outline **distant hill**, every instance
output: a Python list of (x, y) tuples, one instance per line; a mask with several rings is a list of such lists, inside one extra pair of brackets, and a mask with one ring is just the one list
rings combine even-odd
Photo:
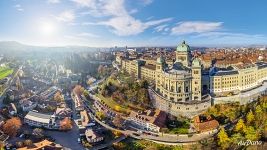
[(71, 52), (88, 51), (97, 51), (101, 50), (105, 51), (110, 49), (108, 48), (101, 48), (82, 46), (71, 46), (53, 47), (52, 47), (34, 46), (22, 44), (18, 42), (14, 41), (0, 41), (0, 54), (24, 53), (33, 52)]

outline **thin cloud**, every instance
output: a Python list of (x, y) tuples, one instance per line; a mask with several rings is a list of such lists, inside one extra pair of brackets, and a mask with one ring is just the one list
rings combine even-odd
[(66, 11), (65, 11), (61, 13), (57, 16), (56, 15), (56, 19), (59, 21), (66, 22), (71, 22), (75, 19), (75, 15), (73, 11), (72, 10), (68, 10)]
[(17, 11), (24, 11), (24, 10), (20, 4), (17, 4), (13, 7), (15, 7)]
[[(130, 16), (125, 16), (121, 17), (115, 17), (110, 19), (110, 20), (104, 22), (100, 22), (97, 24), (101, 25), (105, 25), (111, 28), (111, 31), (117, 35), (121, 36), (125, 36), (136, 35), (141, 33), (152, 26), (158, 25), (172, 20), (172, 18), (165, 18), (151, 21), (143, 22)], [(93, 26), (93, 23), (92, 24)]]
[(164, 25), (160, 25), (154, 28), (155, 31), (158, 32), (165, 31), (165, 29), (167, 29), (166, 31), (168, 31), (168, 29), (169, 28), (165, 28), (169, 25), (165, 24), (162, 24)]
[(86, 32), (83, 32), (76, 35), (79, 37), (92, 37), (97, 38), (101, 36), (95, 34)]
[[(87, 15), (89, 14), (95, 17), (105, 17), (105, 21), (95, 22), (85, 22), (81, 24), (84, 25), (102, 25), (107, 26), (110, 30), (110, 31), (119, 36), (126, 36), (135, 35), (139, 34), (143, 32), (147, 29), (153, 26), (161, 24), (172, 20), (172, 18), (166, 18), (155, 20), (146, 21), (146, 22), (140, 20), (132, 16), (131, 14), (137, 12), (137, 9), (130, 9), (133, 11), (127, 11), (124, 5), (124, 0), (111, 0), (107, 1), (87, 0), (71, 0), (74, 2), (78, 5), (82, 7), (87, 7), (88, 9), (89, 10), (83, 12), (83, 15)], [(151, 1), (141, 1), (147, 4), (153, 2)]]
[(60, 3), (62, 1), (58, 0), (47, 0), (47, 2), (53, 4)]
[(222, 26), (223, 22), (213, 22), (195, 21), (189, 21), (185, 22), (179, 22), (176, 26), (171, 29), (171, 34), (176, 35), (182, 35), (196, 33), (202, 33), (206, 32), (217, 31), (222, 28)]

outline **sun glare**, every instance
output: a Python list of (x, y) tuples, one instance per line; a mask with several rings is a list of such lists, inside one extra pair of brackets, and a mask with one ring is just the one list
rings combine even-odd
[(51, 35), (55, 34), (56, 30), (56, 27), (53, 23), (49, 22), (43, 22), (42, 24), (41, 22), (40, 29), (40, 30), (43, 35), (48, 35), (46, 36)]

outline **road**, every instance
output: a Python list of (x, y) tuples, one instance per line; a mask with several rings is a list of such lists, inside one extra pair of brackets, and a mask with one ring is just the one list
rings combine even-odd
[(55, 139), (57, 140), (55, 142), (63, 146), (67, 149), (74, 150), (82, 150), (86, 149), (81, 145), (83, 144), (79, 144), (77, 140), (79, 137), (79, 130), (76, 124), (74, 124), (73, 127), (73, 129), (69, 131), (65, 132), (57, 131), (46, 131), (46, 134), (49, 135)]
[[(66, 132), (56, 131), (47, 131), (47, 135), (49, 135), (55, 139), (57, 140), (55, 142), (65, 147), (67, 148), (65, 149), (78, 150), (83, 150), (85, 149), (82, 144), (79, 144), (78, 141), (79, 136), (80, 138), (79, 132), (80, 134), (79, 129), (77, 123), (73, 123), (73, 126), (72, 130)], [(78, 119), (77, 114), (76, 116), (75, 106), (73, 102), (73, 100), (71, 100), (71, 104), (73, 112), (73, 119), (76, 120)]]
[(103, 149), (109, 147), (113, 145), (113, 143), (117, 143), (125, 139), (127, 137), (123, 136), (122, 136), (118, 138), (105, 144), (100, 144), (102, 145), (95, 146), (89, 149), (92, 150), (98, 150)]
[[(92, 111), (88, 110), (89, 115), (94, 117), (94, 118), (99, 124), (108, 129), (111, 130), (120, 132), (127, 136), (129, 136), (137, 139), (141, 139), (153, 141), (171, 143), (187, 143), (196, 142), (205, 139), (213, 137), (218, 131), (217, 129), (213, 131), (205, 132), (198, 134), (187, 135), (187, 134), (180, 135), (176, 134), (165, 134), (159, 133), (158, 136), (156, 136), (145, 134), (141, 134), (140, 136), (136, 136), (132, 134), (134, 133), (138, 134), (138, 132), (130, 130), (120, 130), (112, 127), (100, 121), (97, 117), (90, 113)], [(90, 97), (95, 97), (92, 95), (90, 95)], [(88, 109), (91, 107), (89, 106), (86, 108)], [(93, 99), (96, 100), (98, 99)], [(87, 105), (86, 102), (85, 104)]]
[(5, 88), (0, 96), (0, 106), (2, 106), (2, 102), (4, 97), (3, 95), (4, 95), (6, 91), (10, 86), (13, 82), (15, 77), (16, 77), (18, 73), (22, 68), (22, 66), (20, 66), (18, 70), (17, 68), (17, 71), (14, 73), (13, 74), (12, 78), (7, 81), (9, 82), (5, 85), (7, 85), (6, 88)]

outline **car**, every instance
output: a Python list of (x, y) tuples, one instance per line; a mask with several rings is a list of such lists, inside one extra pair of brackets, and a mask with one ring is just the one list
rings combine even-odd
[(97, 125), (94, 123), (90, 123), (86, 126), (91, 127)]
[(26, 135), (24, 134), (22, 134), (18, 137), (22, 138)]

